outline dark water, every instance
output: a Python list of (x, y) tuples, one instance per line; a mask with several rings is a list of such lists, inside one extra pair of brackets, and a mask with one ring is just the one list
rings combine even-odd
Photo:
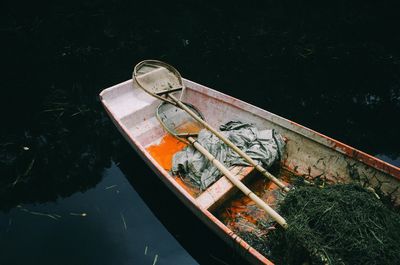
[[(58, 264), (152, 264), (157, 254), (157, 264), (198, 264), (195, 260), (189, 255), (163, 226), (152, 213), (118, 167), (114, 164), (103, 172), (103, 179), (93, 188), (84, 193), (76, 193), (69, 197), (62, 200), (34, 205), (26, 204), (13, 209), (7, 214), (0, 214), (1, 226), (1, 234), (2, 264), (45, 264), (49, 263)], [(19, 251), (20, 255), (16, 255)]]
[(221, 3), (193, 1), (135, 3), (131, 1), (93, 1), (74, 3), (39, 3), (16, 1), (1, 2), (0, 21), (2, 75), (0, 79), (1, 94), (0, 159), (0, 264), (152, 264), (157, 254), (157, 264), (243, 264), (231, 249), (205, 228), (163, 185), (119, 135), (99, 104), (98, 94), (102, 89), (130, 78), (133, 65), (143, 59), (154, 58), (164, 60), (176, 66), (185, 77), (217, 89), (298, 122), (396, 165), (400, 166), (400, 61), (399, 6), (396, 1), (335, 1), (323, 4), (317, 1), (253, 1)]

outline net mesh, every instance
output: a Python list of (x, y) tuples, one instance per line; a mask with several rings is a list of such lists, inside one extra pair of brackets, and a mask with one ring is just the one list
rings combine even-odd
[(143, 86), (149, 89), (154, 93), (158, 93), (163, 91), (181, 87), (180, 79), (171, 71), (164, 67), (153, 67), (145, 66), (139, 73), (137, 77), (137, 81)]
[[(186, 136), (196, 136), (203, 127), (202, 125), (193, 118), (185, 111), (180, 108), (170, 104), (164, 101), (157, 109), (156, 114), (158, 119), (163, 127), (171, 134), (179, 139), (185, 141)], [(193, 105), (187, 103), (183, 103), (203, 120), (204, 118), (200, 111), (196, 109)]]
[[(174, 104), (173, 102), (168, 99), (168, 94), (177, 91), (181, 91), (181, 95), (183, 94), (184, 87), (181, 75), (175, 68), (163, 62), (154, 60), (147, 60), (141, 62), (135, 66), (134, 70), (133, 75), (134, 80), (136, 80), (137, 84), (148, 93), (164, 101)], [(181, 100), (181, 96), (179, 97)]]

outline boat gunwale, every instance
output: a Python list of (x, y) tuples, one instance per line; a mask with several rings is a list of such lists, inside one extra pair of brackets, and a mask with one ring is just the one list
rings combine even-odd
[(343, 155), (354, 159), (377, 170), (381, 171), (400, 180), (400, 168), (395, 166), (369, 154), (335, 139), (292, 121), (283, 117), (241, 100), (234, 97), (213, 89), (184, 78), (184, 80), (187, 86), (192, 89), (211, 97), (245, 111), (276, 124), (288, 130), (296, 133), (322, 145), (339, 152)]

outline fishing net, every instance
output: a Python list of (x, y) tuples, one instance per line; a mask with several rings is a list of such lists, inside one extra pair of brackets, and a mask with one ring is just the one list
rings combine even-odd
[[(196, 137), (196, 141), (215, 157), (219, 161), (228, 167), (236, 165), (248, 166), (249, 164), (239, 155), (215, 135), (206, 129), (185, 111), (178, 107), (167, 102), (162, 102), (156, 110), (156, 116), (164, 128), (172, 135), (178, 139), (187, 143), (187, 137), (191, 136)], [(220, 130), (222, 134), (258, 163), (266, 167), (269, 167), (281, 159), (285, 143), (281, 135), (272, 130), (259, 130), (253, 125), (236, 121), (231, 121), (220, 126)], [(173, 175), (178, 175), (195, 187), (205, 189), (213, 183), (222, 175), (219, 169), (199, 151), (190, 144), (185, 149), (177, 153), (173, 156), (172, 167), (171, 171)], [(203, 120), (204, 118), (200, 111), (190, 104), (184, 103), (188, 108)]]
[(168, 98), (169, 93), (178, 92), (179, 95), (180, 93), (179, 100), (183, 94), (185, 87), (182, 78), (180, 74), (175, 68), (168, 64), (161, 61), (155, 60), (146, 60), (137, 64), (134, 69), (133, 74), (133, 78), (139, 86), (151, 95), (163, 101), (168, 102), (173, 105), (177, 104)]
[(278, 228), (264, 238), (264, 244), (260, 243), (260, 237), (249, 234), (245, 235), (249, 243), (253, 241), (261, 252), (266, 255), (272, 255), (272, 259), (278, 264), (301, 264), (306, 261), (312, 264), (400, 264), (400, 215), (389, 208), (380, 201), (375, 194), (355, 184), (338, 184), (322, 188), (315, 186), (305, 186), (297, 188), (289, 192), (286, 197), (279, 205), (279, 211), (286, 219), (289, 225), (287, 230)]
[[(195, 136), (196, 138), (203, 126), (185, 111), (178, 107), (167, 102), (162, 102), (158, 107), (156, 111), (156, 116), (160, 123), (166, 131), (179, 140), (188, 143), (185, 137), (191, 136)], [(201, 112), (196, 108), (192, 105), (188, 103), (184, 103), (188, 108), (203, 120), (205, 120)]]
[[(231, 121), (220, 126), (222, 134), (258, 163), (268, 168), (281, 158), (284, 146), (283, 138), (273, 130), (258, 130), (255, 126), (237, 121)], [(192, 146), (189, 146), (182, 151), (175, 154), (173, 158), (173, 165), (172, 170), (173, 174), (183, 175), (187, 178), (196, 186), (202, 189), (205, 189), (217, 180), (223, 174), (212, 164), (213, 163)], [(219, 161), (220, 161), (227, 167), (238, 165), (249, 165), (246, 161), (212, 133), (204, 129), (198, 133), (197, 142), (199, 143)]]

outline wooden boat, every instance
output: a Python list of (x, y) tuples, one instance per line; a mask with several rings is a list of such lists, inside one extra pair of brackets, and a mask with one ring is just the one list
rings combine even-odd
[[(231, 120), (239, 120), (253, 123), (259, 128), (272, 128), (284, 136), (286, 140), (286, 150), (280, 166), (286, 172), (311, 180), (318, 179), (328, 183), (332, 182), (367, 182), (370, 187), (379, 189), (393, 201), (394, 205), (400, 205), (400, 198), (398, 189), (400, 182), (400, 169), (354, 148), (286, 119), (235, 98), (188, 80), (184, 79), (184, 83), (186, 87), (182, 100), (196, 106), (204, 115), (208, 123), (216, 128), (220, 125)], [(179, 198), (188, 207), (206, 224), (227, 242), (235, 242), (240, 253), (252, 264), (274, 264), (235, 233), (230, 225), (223, 221), (220, 215), (221, 207), (226, 207), (235, 195), (236, 189), (224, 176), (206, 190), (201, 192), (169, 173), (172, 155), (183, 148), (184, 144), (171, 137), (164, 130), (155, 116), (155, 110), (161, 101), (146, 94), (132, 79), (106, 89), (100, 93), (101, 101), (112, 120), (126, 139), (152, 169)], [(252, 167), (236, 167), (231, 170), (237, 173), (237, 177), (245, 181), (251, 178), (257, 178)], [(270, 203), (274, 200), (270, 195), (262, 197)], [(268, 189), (272, 190), (277, 189), (269, 184)], [(238, 200), (234, 203), (240, 203), (245, 200)]]

